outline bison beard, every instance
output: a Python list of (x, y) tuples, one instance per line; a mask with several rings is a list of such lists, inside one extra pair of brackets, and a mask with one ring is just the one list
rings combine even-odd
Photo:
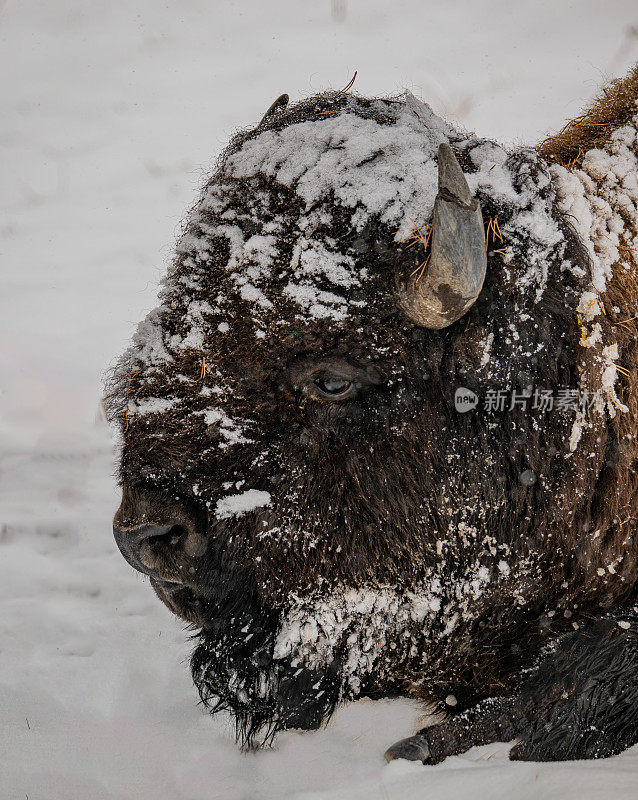
[[(133, 567), (149, 575), (160, 598), (197, 628), (192, 674), (205, 705), (234, 713), (239, 740), (250, 746), (270, 741), (280, 729), (320, 727), (339, 703), (359, 697), (414, 696), (459, 714), (450, 721), (396, 745), (389, 756), (433, 761), (499, 736), (521, 740), (514, 758), (559, 758), (604, 756), (636, 742), (636, 615), (633, 609), (638, 568), (632, 525), (637, 516), (637, 283), (630, 253), (636, 224), (628, 210), (637, 201), (627, 169), (636, 159), (634, 104), (617, 99), (623, 93), (638, 97), (638, 72), (610, 94), (615, 118), (595, 107), (607, 130), (606, 149), (563, 162), (559, 145), (543, 145), (551, 166), (533, 150), (506, 151), (495, 143), (457, 131), (409, 95), (397, 100), (370, 100), (341, 92), (318, 95), (287, 109), (280, 101), (255, 128), (234, 137), (188, 220), (156, 310), (143, 322), (107, 388), (109, 415), (121, 430), (122, 505), (114, 522), (118, 544)], [(531, 401), (544, 389), (589, 397), (587, 405), (548, 410)], [(482, 404), (467, 414), (455, 410), (456, 389), (473, 391)], [(487, 264), (475, 244), (479, 201), (487, 231)], [(497, 389), (507, 389), (507, 408), (491, 413), (482, 403)], [(461, 248), (449, 244), (450, 229), (471, 230)], [(585, 734), (598, 721), (609, 743)], [(459, 183), (457, 160), (475, 197)], [(431, 239), (427, 226), (444, 218)]]
[(315, 729), (332, 714), (339, 698), (338, 661), (324, 672), (296, 669), (287, 662), (273, 663), (272, 655), (276, 630), (276, 621), (263, 611), (241, 600), (235, 604), (207, 609), (206, 616), (213, 621), (199, 635), (199, 641), (191, 660), (193, 678), (204, 704), (214, 711), (229, 709), (235, 718), (238, 739), (245, 745), (252, 744), (257, 736), (264, 743), (272, 739), (278, 731), (290, 728)]
[[(329, 720), (338, 703), (344, 699), (340, 689), (340, 672), (346, 651), (339, 655), (324, 669), (300, 669), (288, 660), (273, 661), (273, 649), (276, 636), (276, 622), (262, 609), (251, 607), (242, 599), (237, 604), (207, 609), (207, 616), (213, 622), (198, 634), (198, 643), (191, 660), (192, 675), (203, 702), (211, 711), (230, 710), (235, 718), (237, 738), (245, 747), (269, 743), (279, 731), (290, 729), (314, 730)], [(362, 690), (365, 696), (376, 696), (371, 686), (370, 691)]]

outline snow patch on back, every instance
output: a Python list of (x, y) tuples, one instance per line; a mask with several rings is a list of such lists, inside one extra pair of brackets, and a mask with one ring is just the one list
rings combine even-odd
[[(582, 320), (582, 346), (596, 349), (600, 355), (602, 389), (607, 393), (607, 408), (612, 418), (618, 410), (626, 413), (629, 409), (619, 401), (614, 388), (618, 375), (616, 363), (619, 356), (617, 343), (604, 341), (600, 324), (593, 321), (603, 312), (600, 296), (605, 292), (614, 269), (632, 270), (629, 253), (638, 254), (638, 175), (638, 115), (631, 123), (616, 130), (602, 149), (595, 148), (584, 154), (581, 167), (570, 171), (560, 165), (551, 166), (551, 173), (557, 192), (558, 207), (569, 215), (586, 248), (592, 263), (592, 282), (582, 296), (577, 310)], [(634, 220), (633, 228), (627, 225), (625, 219)], [(572, 439), (577, 441), (574, 433)]]

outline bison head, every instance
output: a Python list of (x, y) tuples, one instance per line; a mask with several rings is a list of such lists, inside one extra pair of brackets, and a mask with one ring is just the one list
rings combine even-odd
[[(589, 517), (581, 498), (599, 455), (600, 407), (577, 432), (588, 452), (573, 454), (574, 411), (556, 412), (548, 426), (545, 408), (532, 408), (532, 390), (578, 385), (576, 308), (589, 278), (587, 257), (557, 210), (546, 169), (533, 150), (509, 154), (496, 144), (456, 130), (410, 95), (394, 100), (369, 100), (342, 93), (327, 93), (268, 115), (258, 127), (233, 138), (186, 223), (161, 293), (161, 303), (142, 323), (107, 388), (108, 411), (121, 430), (120, 479), (124, 498), (113, 523), (118, 544), (130, 564), (148, 576), (160, 600), (198, 630), (192, 672), (203, 698), (215, 708), (231, 708), (246, 742), (289, 727), (316, 728), (342, 699), (413, 692), (471, 694), (475, 669), (482, 670), (484, 691), (503, 678), (494, 665), (512, 659), (507, 635), (468, 667), (478, 628), (499, 619), (511, 631), (551, 585), (552, 558), (570, 559), (563, 546), (565, 521), (581, 525)], [(530, 403), (517, 402), (503, 415), (457, 412), (453, 398), (461, 386), (483, 400), (489, 389), (515, 391)], [(487, 246), (477, 197), (488, 225)]]

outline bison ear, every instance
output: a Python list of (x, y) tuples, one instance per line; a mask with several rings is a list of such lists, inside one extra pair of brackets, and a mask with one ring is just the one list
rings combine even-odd
[(473, 197), (459, 164), (450, 146), (446, 143), (439, 145), (438, 172), (439, 184), (434, 209), (431, 252), (427, 268), (407, 277), (397, 275), (396, 292), (400, 308), (415, 323), (429, 329), (440, 329), (448, 326), (465, 314), (478, 298), (485, 278), (487, 261), (484, 226), (479, 202)]

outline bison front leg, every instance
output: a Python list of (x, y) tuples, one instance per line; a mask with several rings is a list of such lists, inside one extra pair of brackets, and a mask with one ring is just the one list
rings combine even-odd
[(419, 760), (426, 764), (436, 764), (448, 757), (465, 752), (472, 747), (498, 741), (510, 741), (516, 737), (523, 724), (521, 716), (519, 699), (515, 696), (506, 698), (490, 698), (440, 724), (424, 728), (413, 736), (396, 743), (386, 751), (385, 756), (388, 761), (396, 759)]
[(552, 647), (522, 679), (518, 690), (512, 697), (489, 699), (441, 724), (424, 729), (414, 736), (396, 743), (386, 753), (386, 759), (405, 758), (431, 764), (465, 751), (473, 746), (499, 741), (519, 740), (509, 753), (511, 759), (538, 761), (565, 760), (610, 757), (638, 742), (638, 615), (632, 608), (631, 612), (617, 613), (581, 623), (579, 628), (560, 637)]
[(511, 759), (539, 761), (603, 758), (617, 754), (638, 742), (638, 614), (633, 609), (582, 622), (580, 628), (561, 637), (549, 655), (542, 659), (521, 686), (521, 700), (527, 711), (529, 723), (518, 735), (519, 742), (510, 753)]

